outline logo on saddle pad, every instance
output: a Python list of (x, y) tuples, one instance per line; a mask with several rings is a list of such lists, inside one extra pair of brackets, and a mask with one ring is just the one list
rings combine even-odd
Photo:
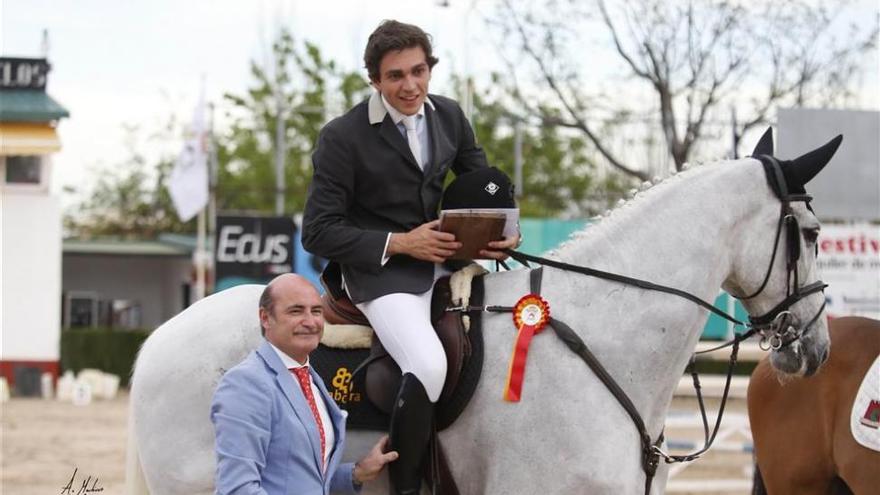
[(861, 424), (871, 428), (877, 429), (880, 425), (880, 401), (876, 400), (871, 400), (864, 414), (860, 419)]
[(333, 389), (331, 394), (334, 401), (340, 404), (346, 404), (350, 402), (361, 402), (361, 394), (353, 391), (352, 373), (350, 373), (346, 367), (339, 367), (331, 381)]

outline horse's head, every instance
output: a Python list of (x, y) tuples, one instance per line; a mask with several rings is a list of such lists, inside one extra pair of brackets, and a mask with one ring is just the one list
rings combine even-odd
[(735, 255), (733, 275), (725, 282), (725, 289), (739, 298), (749, 313), (752, 326), (760, 333), (763, 347), (772, 349), (770, 360), (773, 366), (783, 373), (812, 375), (827, 358), (829, 345), (826, 319), (824, 314), (825, 300), (822, 290), (825, 286), (818, 278), (816, 266), (817, 242), (820, 225), (809, 204), (810, 198), (803, 188), (829, 161), (842, 141), (841, 135), (821, 147), (793, 160), (785, 161), (773, 157), (772, 133), (768, 129), (751, 156), (762, 163), (770, 193), (762, 193), (763, 200), (756, 203), (746, 222), (743, 248)]

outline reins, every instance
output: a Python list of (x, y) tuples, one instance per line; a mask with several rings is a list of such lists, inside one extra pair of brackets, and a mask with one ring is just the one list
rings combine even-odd
[(739, 326), (745, 326), (746, 324), (704, 300), (694, 295), (679, 289), (662, 285), (647, 281), (600, 270), (532, 255), (508, 249), (507, 253), (511, 258), (530, 268), (529, 261), (546, 266), (607, 280), (638, 287), (642, 289), (667, 293), (681, 297), (690, 301)]
[[(734, 338), (731, 342), (733, 346), (720, 408), (710, 437), (708, 429), (708, 421), (700, 389), (699, 378), (694, 366), (693, 357), (690, 366), (701, 412), (705, 435), (704, 446), (701, 450), (685, 455), (669, 455), (660, 448), (664, 440), (663, 431), (653, 442), (644, 421), (632, 401), (607, 370), (589, 349), (585, 342), (569, 325), (551, 316), (549, 324), (558, 338), (574, 353), (582, 359), (612, 394), (630, 417), (638, 431), (642, 449), (642, 468), (646, 475), (645, 494), (649, 494), (651, 485), (661, 458), (667, 463), (688, 462), (699, 457), (710, 448), (719, 430), (729, 390), (740, 342), (755, 333), (749, 331)], [(477, 312), (512, 312), (513, 306), (467, 306), (463, 307), (448, 308), (447, 311)], [(543, 271), (543, 266), (530, 270), (530, 292), (540, 296)], [(695, 296), (684, 293), (698, 300)], [(517, 256), (525, 254), (516, 252)]]
[[(809, 209), (810, 196), (789, 194), (780, 164), (775, 158), (761, 154), (758, 158), (764, 166), (772, 189), (782, 203), (769, 266), (760, 287), (753, 293), (738, 299), (745, 300), (758, 296), (766, 287), (773, 269), (783, 228), (785, 229), (788, 252), (786, 263), (786, 298), (765, 314), (749, 318), (748, 325), (700, 298), (683, 290), (613, 273), (536, 256), (512, 250), (505, 251), (513, 259), (530, 268), (529, 261), (554, 268), (633, 286), (646, 290), (668, 293), (688, 300), (737, 325), (748, 329), (741, 334), (736, 334), (732, 340), (709, 350), (693, 354), (689, 364), (703, 423), (705, 439), (703, 448), (686, 455), (671, 455), (660, 449), (664, 439), (663, 430), (653, 442), (641, 416), (630, 399), (574, 330), (567, 324), (551, 316), (549, 322), (558, 338), (573, 352), (581, 358), (610, 391), (631, 418), (639, 434), (642, 447), (642, 466), (646, 475), (645, 494), (649, 494), (651, 485), (661, 458), (667, 463), (687, 462), (697, 459), (710, 448), (717, 435), (728, 398), (731, 380), (741, 342), (757, 333), (762, 334), (761, 347), (770, 342), (768, 347), (777, 350), (798, 340), (810, 330), (824, 310), (825, 303), (799, 333), (791, 324), (791, 312), (787, 309), (807, 296), (824, 290), (827, 285), (820, 281), (800, 287), (798, 283), (797, 263), (800, 257), (800, 235), (798, 223), (791, 209), (791, 202), (804, 201)], [(721, 403), (711, 436), (699, 379), (695, 366), (697, 354), (718, 350), (732, 345)], [(511, 312), (514, 308), (507, 306), (459, 306), (446, 311), (477, 312)], [(543, 267), (530, 270), (530, 292), (540, 296)]]

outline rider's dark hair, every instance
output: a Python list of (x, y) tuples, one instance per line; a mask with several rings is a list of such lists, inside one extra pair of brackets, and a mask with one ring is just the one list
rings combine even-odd
[[(267, 284), (259, 299), (259, 308), (265, 310), (269, 315), (273, 315), (274, 306), (274, 302), (271, 289), (272, 285), (271, 284)], [(260, 324), (262, 336), (265, 336), (266, 329), (262, 326), (262, 320)]]
[(431, 37), (417, 26), (392, 20), (384, 20), (369, 37), (364, 54), (364, 62), (370, 79), (377, 82), (381, 80), (380, 63), (385, 54), (391, 51), (399, 51), (409, 48), (420, 46), (424, 51), (429, 68), (433, 68), (439, 59), (432, 55)]

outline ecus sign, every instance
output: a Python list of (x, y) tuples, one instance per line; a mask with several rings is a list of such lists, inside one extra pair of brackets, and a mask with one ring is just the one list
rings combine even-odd
[(244, 228), (239, 225), (227, 225), (220, 229), (217, 256), (217, 261), (228, 263), (257, 263), (280, 264), (288, 261), (291, 247), (291, 236), (287, 234), (279, 234), (269, 235), (264, 238), (254, 233), (244, 233)]

